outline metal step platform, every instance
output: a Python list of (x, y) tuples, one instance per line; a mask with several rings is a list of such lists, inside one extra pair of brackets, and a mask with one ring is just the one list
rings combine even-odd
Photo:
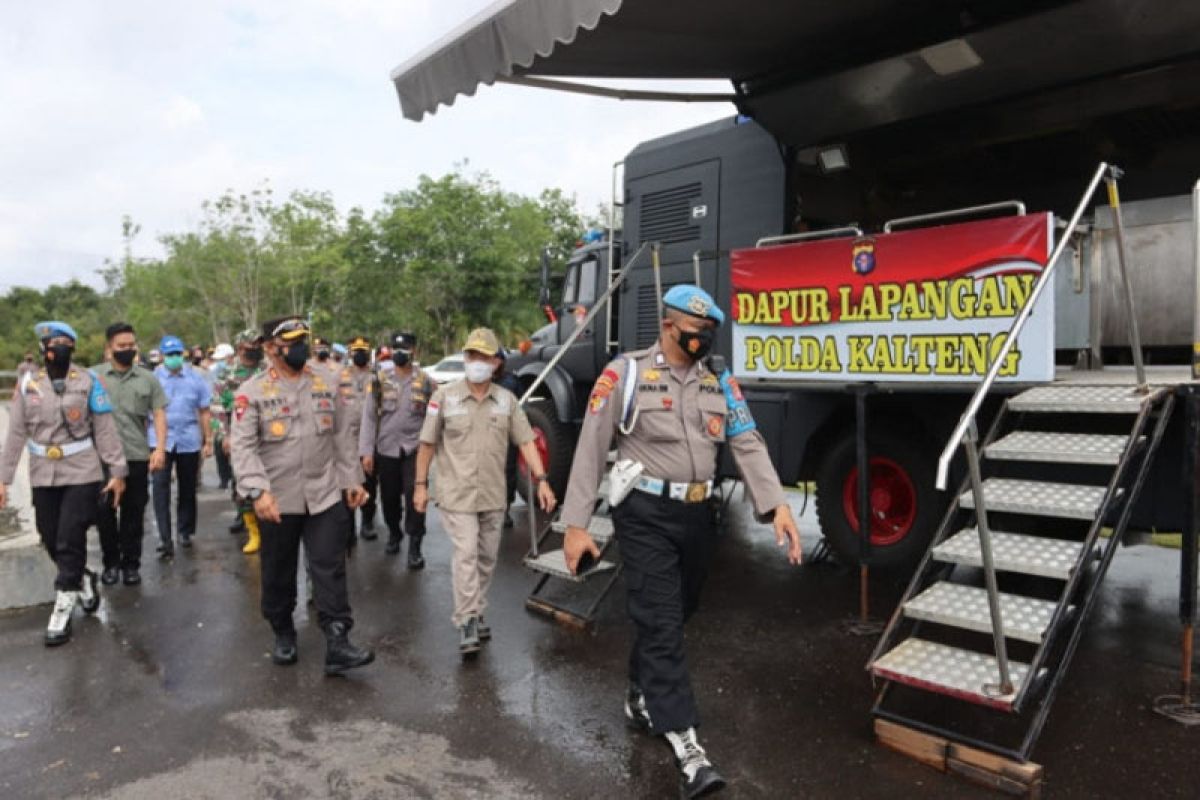
[(577, 583), (583, 583), (593, 576), (616, 569), (616, 563), (610, 560), (602, 559), (596, 562), (587, 572), (576, 575), (572, 574), (567, 567), (563, 550), (558, 549), (541, 552), (538, 556), (527, 556), (524, 561), (525, 566), (534, 571)]
[[(1071, 484), (1000, 478), (988, 478), (983, 483), (984, 501), (988, 512), (1004, 512), (1093, 521), (1103, 500), (1106, 488), (1102, 486)], [(959, 496), (959, 503), (963, 508), (974, 509), (973, 493), (968, 491)]]
[[(934, 584), (902, 607), (906, 616), (950, 626), (990, 634), (992, 626), (986, 589), (943, 581)], [(1001, 618), (1006, 636), (1035, 644), (1040, 644), (1057, 607), (1053, 602), (1013, 594), (1000, 593)]]
[[(588, 532), (599, 547), (605, 546), (612, 538), (615, 532), (614, 524), (610, 517), (601, 515), (594, 515), (590, 520), (587, 527)], [(551, 526), (553, 531), (560, 534), (565, 534), (567, 526), (562, 520), (555, 520)]]
[[(1077, 564), (1083, 546), (1081, 542), (1048, 538), (1015, 533), (992, 531), (992, 539), (994, 563), (996, 570), (1063, 580), (1069, 579)], [(978, 530), (974, 526), (960, 531), (933, 549), (933, 558), (938, 561), (982, 568), (982, 563)]]
[(1013, 702), (1028, 678), (1031, 666), (1015, 661), (1009, 661), (1014, 692), (1006, 695), (997, 695), (988, 690), (997, 680), (998, 668), (996, 658), (990, 655), (953, 647), (917, 638), (909, 638), (871, 664), (873, 674), (881, 678), (1005, 711), (1011, 710)]
[(1132, 385), (1078, 385), (1056, 384), (1030, 389), (1010, 399), (1008, 403), (1009, 410), (1021, 412), (1135, 414), (1140, 412), (1149, 395), (1139, 394)]
[(985, 456), (998, 460), (1107, 465), (1112, 466), (1117, 465), (1129, 440), (1129, 436), (1119, 435), (1059, 433), (1023, 431), (1015, 431), (985, 449)]

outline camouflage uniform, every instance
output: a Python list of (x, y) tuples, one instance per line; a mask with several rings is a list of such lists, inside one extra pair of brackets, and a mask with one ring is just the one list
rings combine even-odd
[[(263, 370), (262, 364), (251, 367), (243, 365), (239, 351), (233, 366), (229, 367), (214, 384), (214, 395), (212, 405), (215, 422), (219, 425), (215, 447), (222, 448), (226, 440), (230, 440), (235, 398), (241, 386)], [(258, 550), (258, 528), (253, 512), (253, 502), (237, 494), (236, 473), (230, 487), (237, 518), (230, 531), (237, 533), (244, 529), (249, 530), (249, 541), (243, 552), (252, 553)], [(248, 329), (238, 333), (234, 343), (235, 348), (256, 343), (261, 337), (256, 329)]]

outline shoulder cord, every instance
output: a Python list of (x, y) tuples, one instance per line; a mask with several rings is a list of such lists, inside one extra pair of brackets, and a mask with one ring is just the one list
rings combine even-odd
[(624, 435), (630, 435), (635, 428), (640, 409), (635, 407), (634, 400), (636, 395), (637, 375), (637, 364), (636, 359), (625, 357), (627, 364), (623, 399), (622, 416), (617, 429)]

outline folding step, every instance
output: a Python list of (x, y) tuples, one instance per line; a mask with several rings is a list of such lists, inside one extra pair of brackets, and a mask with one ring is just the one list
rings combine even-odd
[[(993, 629), (986, 589), (947, 582), (937, 582), (904, 605), (905, 616), (974, 631), (991, 634)], [(1012, 594), (1000, 593), (1001, 617), (1005, 636), (1039, 645), (1057, 607), (1053, 602)]]
[[(999, 478), (987, 478), (983, 485), (985, 506), (989, 512), (1004, 512), (1086, 520), (1095, 520), (1107, 487)], [(960, 505), (965, 508), (974, 508), (974, 495), (969, 489), (959, 497)]]
[[(602, 547), (610, 541), (614, 534), (614, 526), (611, 517), (596, 515), (590, 518), (587, 529), (589, 533), (598, 546)], [(560, 520), (555, 520), (552, 524), (552, 528), (556, 533), (565, 534), (567, 528), (566, 523)]]
[(875, 661), (871, 667), (873, 674), (881, 678), (974, 703), (1006, 711), (1011, 710), (1013, 701), (1020, 692), (1030, 672), (1029, 665), (1009, 659), (1010, 677), (1014, 685), (1014, 693), (995, 697), (986, 691), (984, 687), (997, 685), (999, 678), (997, 662), (994, 656), (944, 645), (917, 638), (909, 638)]
[(1125, 385), (1072, 385), (1056, 384), (1032, 388), (1010, 399), (1008, 403), (1010, 410), (1024, 412), (1065, 412), (1135, 414), (1140, 412), (1143, 404), (1150, 395), (1138, 394), (1133, 386)]
[(1130, 437), (1122, 435), (1084, 434), (1017, 431), (988, 446), (984, 454), (990, 458), (1000, 460), (1109, 465), (1117, 465)]
[[(992, 531), (991, 538), (995, 570), (1065, 580), (1069, 579), (1079, 560), (1083, 546), (1081, 542), (1040, 537), (1014, 533)], [(960, 531), (933, 549), (932, 556), (938, 561), (982, 568), (979, 534), (975, 526)]]
[(534, 571), (579, 583), (583, 582), (595, 575), (615, 569), (616, 565), (613, 561), (602, 559), (596, 562), (594, 566), (582, 575), (573, 575), (567, 568), (564, 551), (560, 549), (541, 552), (537, 557), (527, 556), (524, 561), (525, 566)]

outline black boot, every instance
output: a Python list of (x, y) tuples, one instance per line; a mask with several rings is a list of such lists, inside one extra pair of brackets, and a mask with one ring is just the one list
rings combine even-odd
[(394, 555), (399, 553), (401, 548), (401, 544), (403, 540), (403, 533), (399, 531), (390, 531), (388, 540), (385, 549), (385, 554)]
[(364, 520), (361, 526), (360, 536), (363, 540), (370, 541), (377, 540), (378, 536), (375, 530), (374, 520)]
[(272, 662), (278, 665), (291, 665), (296, 663), (298, 659), (297, 638), (295, 630), (287, 632), (276, 632), (274, 644), (271, 655)]
[(234, 522), (229, 527), (229, 533), (234, 534), (241, 533), (246, 531), (246, 528), (242, 511), (235, 512), (236, 516)]
[(411, 570), (420, 570), (425, 568), (425, 560), (422, 554), (422, 546), (423, 536), (412, 535), (409, 540), (407, 567)]
[(324, 628), (327, 640), (327, 650), (325, 664), (325, 674), (331, 676), (343, 674), (347, 670), (368, 665), (374, 661), (375, 655), (373, 651), (369, 649), (356, 647), (348, 640), (348, 626), (342, 622), (331, 622)]

